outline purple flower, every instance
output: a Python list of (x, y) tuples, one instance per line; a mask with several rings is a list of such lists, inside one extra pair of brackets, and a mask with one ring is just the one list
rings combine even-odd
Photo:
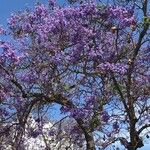
[(4, 115), (2, 116), (8, 116), (9, 114), (9, 112), (4, 108), (0, 108), (0, 116)]
[(85, 107), (88, 108), (92, 108), (96, 100), (95, 96), (90, 96), (86, 98), (86, 102)]
[(0, 35), (5, 33), (5, 31), (1, 26), (0, 29)]
[(118, 23), (119, 26), (123, 28), (128, 27), (133, 24), (133, 21), (135, 24), (135, 17), (133, 15), (133, 11), (131, 14), (131, 11), (129, 11), (126, 9), (125, 8), (116, 6), (117, 7), (113, 6), (111, 6), (107, 8), (107, 13), (109, 13), (110, 21), (117, 23)]
[(38, 118), (34, 121), (38, 123), (41, 121), (40, 118)]
[(89, 117), (92, 112), (92, 110), (91, 109), (79, 108), (69, 108), (64, 107), (60, 109), (62, 110), (61, 111), (64, 113), (69, 112), (71, 117), (76, 118), (80, 118), (87, 119), (87, 117)]
[(119, 63), (115, 63), (117, 64), (107, 62), (105, 63), (100, 63), (102, 64), (98, 65), (98, 69), (99, 67), (100, 71), (110, 71), (122, 74), (126, 73), (127, 69), (127, 65), (126, 65)]
[(109, 114), (105, 111), (103, 111), (102, 116), (102, 121), (103, 121), (107, 123), (108, 122), (110, 118)]
[(70, 108), (66, 107), (61, 107), (61, 112), (64, 113), (68, 113), (70, 110)]
[(27, 23), (26, 22), (23, 26), (23, 31), (29, 33), (33, 30), (32, 29), (31, 24)]
[(35, 11), (36, 15), (39, 16), (44, 16), (42, 17), (46, 16), (48, 10), (46, 6), (43, 4), (39, 5), (37, 5)]
[(53, 130), (52, 130), (48, 132), (49, 137), (50, 136), (53, 136), (57, 133)]
[(33, 131), (31, 131), (30, 136), (33, 138), (37, 138), (40, 134), (41, 132), (37, 130)]
[(118, 122), (114, 122), (113, 125), (113, 129), (118, 130), (119, 129), (119, 125)]
[(56, 3), (56, 1), (54, 0), (49, 0), (49, 6), (54, 7)]

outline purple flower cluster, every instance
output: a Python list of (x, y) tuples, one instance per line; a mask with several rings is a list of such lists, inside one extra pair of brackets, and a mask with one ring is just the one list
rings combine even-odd
[(107, 113), (109, 112), (103, 111), (102, 114), (102, 121), (107, 123), (109, 121), (110, 117), (111, 116)]
[(109, 72), (110, 71), (122, 74), (126, 73), (127, 69), (127, 65), (126, 65), (119, 63), (115, 63), (117, 64), (106, 62), (108, 63), (100, 63), (102, 64), (98, 65), (98, 69), (99, 67), (100, 71), (104, 71)]
[(81, 118), (85, 119), (89, 118), (90, 114), (91, 114), (91, 110), (89, 109), (79, 108), (81, 109), (73, 109), (71, 112), (71, 116), (75, 118)]
[[(117, 26), (120, 26), (122, 28), (126, 27), (130, 27), (132, 25), (136, 25), (135, 16), (133, 16), (133, 12), (130, 11), (122, 7), (116, 6), (117, 7), (113, 6), (109, 6), (111, 7), (108, 7), (108, 13), (110, 13), (110, 17), (112, 21), (113, 19), (114, 23), (118, 23)], [(116, 21), (117, 20), (119, 21)]]
[(61, 110), (61, 112), (66, 113), (70, 113), (70, 116), (74, 118), (77, 118), (88, 119), (92, 112), (92, 109), (87, 108), (89, 109), (83, 108), (72, 108), (62, 107)]
[(48, 134), (49, 136), (53, 136), (56, 135), (56, 131), (54, 130), (50, 130)]
[(6, 99), (7, 95), (7, 93), (5, 93), (1, 88), (0, 90), (0, 101), (2, 101)]
[(2, 53), (0, 55), (0, 62), (3, 63), (7, 61), (14, 63), (17, 63), (19, 61), (19, 57), (15, 54), (15, 52), (12, 47), (7, 41), (7, 43), (5, 42), (0, 41), (0, 48), (2, 49)]
[(2, 115), (6, 117), (7, 115), (8, 117), (9, 113), (7, 109), (5, 108), (0, 108), (0, 116), (2, 116)]
[(32, 138), (36, 138), (42, 133), (40, 131), (36, 130), (35, 131), (31, 131), (30, 135)]
[(5, 31), (1, 26), (0, 29), (0, 35), (5, 33)]
[(114, 130), (118, 130), (119, 129), (119, 125), (118, 122), (114, 122), (113, 124), (113, 128)]
[(96, 97), (94, 96), (91, 96), (87, 97), (85, 102), (86, 104), (85, 103), (85, 108), (90, 109), (92, 109), (94, 105), (96, 102)]
[(46, 17), (48, 12), (48, 11), (47, 7), (43, 4), (39, 4), (41, 5), (37, 5), (35, 8), (35, 13), (37, 17)]
[[(105, 7), (101, 10), (98, 8), (96, 3), (86, 3), (78, 7), (70, 7), (60, 8), (56, 7), (50, 11), (49, 8), (42, 4), (36, 6), (35, 11), (31, 12), (25, 12), (21, 14), (17, 15), (13, 15), (9, 20), (10, 29), (12, 29), (12, 34), (16, 35), (17, 34), (19, 38), (24, 36), (24, 35), (30, 39), (31, 35), (37, 35), (32, 37), (32, 39), (35, 38), (34, 41), (36, 45), (35, 49), (42, 53), (48, 54), (46, 59), (55, 64), (71, 63), (74, 64), (81, 61), (83, 55), (83, 51), (86, 58), (90, 60), (98, 60), (102, 59), (103, 55), (105, 55), (105, 51), (101, 47), (107, 47), (103, 45), (108, 45), (108, 40), (106, 40), (102, 43), (98, 43), (94, 47), (89, 45), (94, 37), (98, 41), (100, 41), (102, 37), (99, 29), (94, 29), (90, 24), (95, 20), (106, 19), (109, 23), (107, 24), (113, 24), (113, 20), (118, 20), (124, 28), (130, 26), (135, 20), (131, 13), (129, 14), (127, 10), (119, 7), (113, 7), (111, 6)], [(103, 18), (104, 12), (105, 12), (107, 18)], [(120, 67), (120, 71), (124, 69)], [(114, 44), (111, 41), (110, 45)], [(64, 53), (64, 48), (66, 50)]]

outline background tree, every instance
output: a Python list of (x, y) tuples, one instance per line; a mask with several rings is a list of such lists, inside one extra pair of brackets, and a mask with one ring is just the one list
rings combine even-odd
[[(147, 0), (141, 1), (111, 1), (109, 4), (104, 1), (96, 2), (73, 2), (70, 6), (60, 7), (55, 1), (50, 1), (49, 5), (37, 4), (34, 10), (27, 9), (26, 11), (17, 13), (11, 16), (8, 23), (9, 28), (7, 32), (0, 28), (0, 34), (7, 34), (11, 36), (11, 41), (0, 41), (1, 48), (0, 61), (0, 86), (1, 138), (7, 140), (6, 144), (11, 142), (12, 148), (18, 149), (23, 145), (25, 133), (27, 129), (28, 119), (30, 115), (35, 117), (40, 126), (39, 131), (36, 136), (43, 134), (44, 119), (51, 120), (51, 114), (55, 105), (59, 103), (60, 114), (66, 116), (67, 122), (59, 132), (58, 140), (66, 137), (61, 133), (65, 132), (70, 138), (71, 142), (76, 144), (83, 149), (94, 150), (97, 148), (106, 149), (118, 140), (127, 150), (135, 150), (140, 147), (144, 146), (144, 139), (148, 136), (150, 124), (149, 120), (150, 106), (150, 101), (149, 97), (150, 91), (150, 78), (149, 73), (150, 65), (150, 55), (149, 22), (142, 19), (144, 18), (149, 19), (149, 4)], [(11, 132), (15, 127), (15, 137), (9, 141)], [(45, 148), (50, 149), (47, 143)], [(67, 125), (70, 120), (70, 126)]]

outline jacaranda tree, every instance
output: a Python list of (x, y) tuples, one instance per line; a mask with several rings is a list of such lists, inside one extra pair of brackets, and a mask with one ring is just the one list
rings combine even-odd
[[(68, 137), (72, 143), (76, 145), (76, 149), (86, 150), (106, 149), (118, 141), (126, 150), (135, 150), (144, 146), (146, 138), (149, 139), (150, 117), (150, 32), (149, 28), (150, 20), (150, 4), (148, 0), (113, 0), (108, 3), (105, 0), (97, 2), (91, 1), (78, 1), (70, 0), (66, 6), (60, 6), (54, 1), (49, 1), (48, 5), (40, 4), (36, 4), (34, 9), (27, 9), (21, 12), (13, 14), (8, 21), (8, 28), (6, 31), (1, 28), (0, 33), (9, 37), (7, 41), (1, 40), (0, 43), (0, 138), (0, 146), (10, 144), (13, 150), (27, 149), (24, 144), (24, 137), (27, 131), (29, 135), (35, 138), (42, 134), (44, 138), (43, 125), (45, 121), (50, 121), (54, 106), (60, 109), (60, 121), (57, 120), (58, 114), (55, 117), (57, 121), (54, 125), (59, 124), (59, 131), (49, 130), (50, 136), (57, 135), (58, 140)], [(28, 121), (30, 116), (34, 116), (35, 120), (39, 125), (36, 129), (27, 128)], [(48, 140), (45, 138), (45, 149), (50, 149)]]

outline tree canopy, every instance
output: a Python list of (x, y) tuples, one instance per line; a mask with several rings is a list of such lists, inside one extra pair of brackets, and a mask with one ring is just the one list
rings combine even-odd
[[(0, 40), (0, 145), (2, 150), (4, 145), (10, 145), (13, 150), (26, 149), (25, 143), (25, 135), (35, 138), (41, 134), (44, 139), (46, 150), (50, 150), (49, 141), (44, 136), (47, 136), (43, 129), (44, 123), (51, 120), (51, 115), (55, 107), (59, 107), (60, 119), (54, 115), (55, 120), (54, 126), (60, 125), (57, 132), (51, 128), (49, 132), (56, 136), (57, 140), (68, 138), (75, 145), (74, 149), (91, 150), (110, 148), (115, 142), (119, 142), (128, 150), (135, 150), (144, 146), (146, 138), (149, 139), (150, 125), (150, 32), (149, 28), (150, 22), (150, 4), (148, 0), (132, 0), (128, 1), (118, 0), (113, 0), (109, 2), (103, 1), (76, 1), (72, 0), (65, 6), (61, 6), (55, 1), (51, 1), (46, 5), (40, 3), (36, 4), (34, 9), (27, 9), (24, 11), (12, 14), (8, 21), (8, 29), (0, 28), (0, 33), (4, 36), (9, 36), (9, 40)], [(29, 120), (30, 116), (33, 116), (39, 127), (35, 129), (28, 128)], [(66, 149), (72, 148), (67, 145)]]

